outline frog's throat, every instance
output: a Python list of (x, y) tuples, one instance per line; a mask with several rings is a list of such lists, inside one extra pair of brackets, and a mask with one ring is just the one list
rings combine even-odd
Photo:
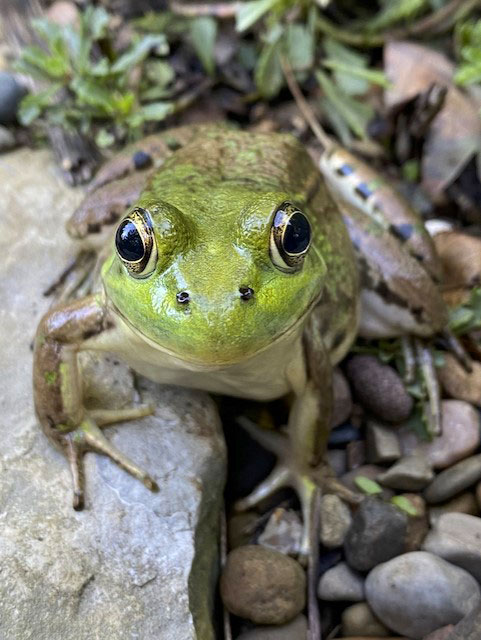
[(267, 344), (246, 356), (224, 360), (206, 362), (199, 358), (189, 358), (158, 343), (134, 326), (115, 304), (110, 299), (108, 303), (111, 308), (113, 313), (119, 317), (127, 326), (132, 332), (154, 349), (188, 364), (193, 365), (200, 370), (206, 370), (219, 369), (246, 361), (269, 349), (274, 345), (289, 337), (305, 320), (319, 302), (322, 294), (322, 290), (308, 306), (303, 314), (294, 321), (283, 331), (274, 338)]

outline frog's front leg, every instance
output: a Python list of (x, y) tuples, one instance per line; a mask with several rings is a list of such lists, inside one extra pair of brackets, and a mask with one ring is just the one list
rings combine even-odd
[(93, 295), (48, 312), (43, 318), (37, 331), (34, 360), (34, 394), (36, 411), (44, 432), (55, 444), (61, 448), (69, 461), (72, 473), (74, 493), (73, 505), (76, 510), (84, 508), (83, 455), (88, 451), (94, 451), (108, 456), (129, 473), (143, 482), (146, 487), (154, 491), (158, 490), (157, 484), (150, 476), (125, 456), (105, 438), (100, 427), (113, 422), (144, 416), (152, 413), (152, 408), (144, 406), (110, 411), (87, 411), (83, 405), (82, 388), (77, 359), (78, 352), (85, 349), (96, 349), (95, 339), (104, 332), (114, 330), (114, 323), (103, 303), (100, 295)]
[(311, 315), (303, 337), (303, 353), (302, 364), (298, 364), (289, 370), (288, 375), (295, 398), (290, 411), (286, 435), (261, 429), (246, 419), (240, 420), (240, 424), (262, 445), (276, 454), (278, 461), (273, 471), (251, 494), (236, 503), (236, 509), (241, 510), (249, 509), (282, 487), (288, 486), (295, 489), (300, 499), (304, 523), (302, 539), (299, 552), (300, 559), (305, 561), (311, 554), (313, 544), (317, 544), (312, 535), (312, 515), (317, 486), (339, 494), (344, 498), (351, 501), (357, 501), (357, 497), (345, 487), (336, 481), (334, 475), (327, 465), (322, 462), (330, 430), (333, 394), (332, 389), (332, 365), (327, 351), (323, 343), (319, 317), (315, 310)]

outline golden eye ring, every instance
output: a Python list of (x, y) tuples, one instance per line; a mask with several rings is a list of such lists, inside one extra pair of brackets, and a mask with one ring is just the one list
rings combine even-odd
[(275, 266), (282, 271), (291, 272), (297, 271), (301, 269), (311, 243), (311, 227), (307, 217), (296, 206), (289, 202), (283, 202), (276, 210), (272, 224), (270, 238), (270, 251), (271, 259)]
[(137, 207), (126, 216), (120, 223), (117, 229), (115, 239), (115, 244), (118, 256), (122, 263), (127, 269), (130, 275), (137, 278), (143, 278), (147, 277), (154, 271), (157, 260), (157, 251), (151, 218), (147, 210)]

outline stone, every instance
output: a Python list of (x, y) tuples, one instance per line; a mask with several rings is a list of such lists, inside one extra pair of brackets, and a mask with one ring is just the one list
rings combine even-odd
[(328, 570), (321, 576), (318, 587), (318, 595), (321, 600), (332, 601), (345, 601), (360, 602), (365, 599), (364, 592), (364, 577), (358, 572), (350, 568), (345, 561), (340, 563)]
[[(358, 486), (354, 480), (359, 476), (363, 476), (376, 481), (378, 476), (385, 470), (381, 467), (376, 465), (362, 465), (362, 466), (343, 474), (340, 479), (342, 483), (346, 485), (350, 489), (362, 493), (361, 489)], [(381, 496), (386, 500), (389, 500), (394, 494), (393, 490), (383, 487)]]
[(227, 525), (228, 548), (231, 550), (237, 547), (254, 543), (256, 534), (256, 530), (259, 522), (259, 516), (256, 512), (248, 511), (246, 512), (234, 513), (228, 518)]
[[(3, 524), (0, 531), (1, 605), (0, 637), (27, 638), (34, 632), (37, 638), (96, 638), (176, 640), (214, 640), (211, 618), (217, 563), (217, 537), (226, 459), (223, 438), (215, 405), (204, 393), (159, 386), (139, 378), (139, 391), (143, 401), (153, 400), (157, 408), (155, 415), (107, 429), (106, 436), (154, 475), (161, 492), (153, 494), (104, 456), (86, 455), (87, 503), (83, 513), (72, 510), (72, 481), (67, 461), (43, 435), (34, 416), (31, 387), (32, 354), (30, 347), (38, 321), (51, 302), (42, 294), (76, 253), (76, 246), (64, 233), (64, 222), (82, 197), (81, 191), (68, 188), (60, 179), (49, 152), (21, 149), (0, 158), (0, 209), (1, 293), (2, 412), (0, 422), (2, 480), (0, 484)], [(136, 395), (131, 376), (118, 366), (110, 367), (110, 379), (118, 391), (119, 405)]]
[(465, 571), (432, 554), (422, 551), (417, 551), (398, 556), (374, 568), (367, 577), (365, 587), (367, 600), (374, 613), (388, 628), (415, 640), (420, 640), (426, 635), (447, 624), (455, 624), (481, 603), (480, 588), (474, 578)]
[(481, 636), (481, 605), (477, 607), (457, 624), (456, 624), (452, 633), (448, 638), (448, 640), (478, 640)]
[(75, 4), (66, 0), (57, 0), (47, 9), (47, 17), (53, 22), (61, 26), (74, 25), (78, 25), (79, 19), (79, 12)]
[(352, 407), (352, 397), (348, 382), (339, 367), (336, 367), (333, 372), (333, 400), (334, 398), (331, 422), (331, 428), (337, 427), (347, 421), (351, 415)]
[(458, 287), (463, 287), (469, 289), (479, 285), (481, 278), (481, 239), (477, 236), (453, 230), (450, 230), (443, 233), (439, 233), (434, 237), (434, 242), (443, 267), (444, 278), (443, 283), (447, 289)]
[(446, 513), (440, 516), (432, 530), (428, 534), (423, 544), (423, 550), (430, 552), (464, 569), (473, 575), (477, 581), (481, 583), (481, 518), (467, 514), (457, 513)]
[(364, 407), (382, 421), (398, 423), (407, 419), (412, 411), (413, 403), (413, 398), (408, 394), (400, 377), (392, 367), (381, 363), (377, 357), (369, 355), (356, 355), (349, 360), (346, 367), (347, 376), (353, 388), (355, 396)]
[[(477, 484), (476, 489), (476, 498), (479, 510), (480, 508), (481, 510), (481, 482)], [(472, 514), (475, 515), (477, 514)]]
[(369, 637), (386, 637), (390, 635), (390, 631), (378, 620), (366, 602), (361, 602), (347, 607), (342, 614), (342, 630), (343, 636), (353, 636), (362, 634)]
[(401, 457), (401, 451), (400, 446), (396, 432), (392, 428), (385, 426), (378, 422), (371, 420), (367, 422), (366, 438), (367, 452), (368, 462), (376, 464), (393, 462)]
[(465, 492), (436, 507), (431, 507), (429, 510), (429, 521), (433, 527), (442, 514), (451, 512), (464, 513), (471, 515), (479, 515), (479, 507), (473, 493), (469, 492)]
[(337, 477), (339, 477), (346, 473), (347, 468), (346, 453), (345, 449), (328, 449), (325, 456), (328, 463), (334, 472)]
[(435, 469), (444, 469), (469, 456), (476, 450), (480, 443), (480, 420), (477, 411), (468, 403), (458, 400), (445, 400), (441, 402), (442, 418), (442, 434), (429, 442), (421, 442), (410, 428), (404, 426), (398, 431), (403, 455), (421, 455)]
[(223, 603), (230, 612), (258, 624), (282, 624), (290, 621), (302, 611), (305, 605), (305, 596), (306, 580), (304, 571), (298, 562), (285, 555), (258, 545), (249, 545), (235, 549), (229, 553), (221, 575), (220, 592)]
[(358, 428), (357, 428), (351, 424), (347, 423), (334, 428), (330, 431), (328, 442), (330, 446), (337, 446), (344, 445), (352, 441), (359, 440), (361, 439), (361, 434)]
[(405, 542), (405, 552), (415, 551), (419, 549), (423, 541), (429, 530), (429, 524), (426, 504), (423, 498), (418, 494), (411, 493), (401, 494), (405, 498), (410, 502), (416, 511), (416, 515), (409, 515), (407, 531)]
[(437, 369), (438, 378), (443, 388), (447, 395), (458, 400), (465, 401), (481, 408), (481, 363), (476, 361), (472, 361), (472, 371), (468, 372), (459, 362), (454, 355), (445, 352), (444, 357), (444, 365)]
[(308, 627), (306, 617), (301, 614), (288, 624), (271, 626), (271, 625), (255, 628), (241, 634), (236, 640), (306, 640)]
[(405, 547), (405, 540), (407, 532), (407, 515), (395, 507), (377, 498), (366, 498), (360, 505), (354, 515), (352, 524), (345, 539), (344, 548), (346, 560), (351, 567), (360, 571), (367, 571), (379, 564), (402, 553)]
[(352, 518), (349, 507), (337, 496), (332, 494), (326, 494), (321, 497), (320, 534), (321, 543), (328, 548), (335, 548), (343, 545), (346, 534), (352, 522)]
[(422, 457), (418, 455), (402, 457), (398, 462), (377, 478), (378, 482), (385, 486), (395, 489), (405, 491), (419, 491), (426, 487), (433, 478), (434, 474), (428, 462)]
[(349, 470), (356, 469), (365, 464), (366, 460), (366, 451), (365, 442), (361, 440), (356, 440), (348, 443), (346, 447), (346, 456), (347, 466)]
[(258, 538), (258, 544), (285, 554), (291, 555), (295, 556), (299, 552), (303, 530), (303, 526), (300, 518), (295, 511), (278, 508), (273, 512), (268, 521), (264, 530)]
[(0, 125), (0, 154), (11, 149), (16, 146), (16, 141), (14, 135), (5, 127)]
[(450, 624), (442, 627), (424, 637), (423, 640), (448, 640), (450, 635), (454, 628), (454, 626)]
[(428, 503), (435, 504), (448, 500), (462, 491), (476, 483), (481, 477), (481, 453), (465, 459), (451, 467), (442, 471), (424, 491), (424, 497)]
[(14, 74), (6, 71), (0, 71), (0, 125), (7, 125), (15, 122), (16, 118), (17, 109), (20, 101), (27, 92), (26, 88), (18, 82)]

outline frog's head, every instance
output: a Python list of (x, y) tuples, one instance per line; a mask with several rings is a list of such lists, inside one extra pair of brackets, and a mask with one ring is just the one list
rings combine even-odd
[(107, 295), (118, 311), (134, 329), (164, 350), (190, 362), (211, 366), (238, 362), (259, 352), (290, 331), (298, 328), (320, 295), (325, 274), (325, 265), (315, 241), (316, 221), (307, 210), (302, 210), (285, 192), (257, 192), (247, 185), (228, 183), (201, 196), (186, 185), (171, 192), (164, 201), (148, 192), (118, 225), (115, 238), (115, 249), (103, 268), (103, 279)]

